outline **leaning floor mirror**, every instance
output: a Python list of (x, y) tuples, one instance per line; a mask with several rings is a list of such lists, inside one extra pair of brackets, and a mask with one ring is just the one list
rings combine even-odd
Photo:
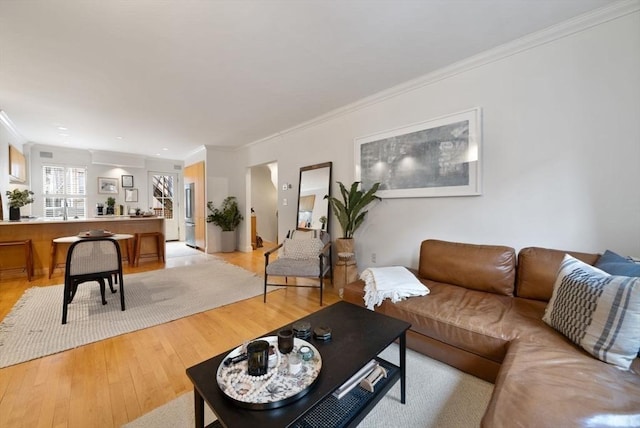
[(298, 203), (297, 229), (306, 229), (329, 230), (329, 201), (324, 199), (325, 195), (330, 195), (330, 189), (332, 166), (332, 161), (300, 168)]

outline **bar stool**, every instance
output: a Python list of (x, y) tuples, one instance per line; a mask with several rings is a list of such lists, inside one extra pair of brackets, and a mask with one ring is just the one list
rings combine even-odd
[(10, 241), (0, 241), (0, 247), (25, 246), (25, 268), (27, 275), (28, 281), (31, 281), (33, 275), (34, 275), (33, 261), (32, 242), (30, 238), (26, 240)]
[[(142, 233), (135, 233), (135, 243), (134, 260), (135, 266), (139, 266), (140, 258), (144, 255), (150, 255), (152, 254), (157, 255), (158, 260), (165, 263), (165, 255), (164, 248), (165, 242), (163, 233), (159, 232), (146, 232)], [(143, 238), (150, 238), (148, 237), (156, 238), (156, 253), (141, 254), (141, 246)]]

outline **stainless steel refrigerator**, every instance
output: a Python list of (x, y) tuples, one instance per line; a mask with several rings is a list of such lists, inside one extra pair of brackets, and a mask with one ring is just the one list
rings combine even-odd
[(195, 194), (194, 191), (194, 183), (190, 183), (185, 185), (185, 244), (191, 247), (197, 248), (195, 234), (195, 224), (194, 201)]

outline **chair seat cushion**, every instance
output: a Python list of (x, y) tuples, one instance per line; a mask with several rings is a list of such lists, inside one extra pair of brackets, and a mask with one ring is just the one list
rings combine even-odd
[[(269, 263), (266, 267), (266, 274), (269, 275), (306, 277), (319, 277), (320, 275), (319, 261), (318, 258), (301, 260), (302, 259), (281, 258)], [(329, 262), (322, 266), (325, 274), (329, 268)]]

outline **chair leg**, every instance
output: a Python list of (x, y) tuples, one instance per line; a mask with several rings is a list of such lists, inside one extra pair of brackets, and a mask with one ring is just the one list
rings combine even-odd
[(264, 280), (264, 293), (263, 302), (266, 303), (267, 291), (267, 275), (265, 271)]
[(100, 285), (100, 289), (102, 301), (102, 305), (106, 305), (107, 303), (105, 296), (105, 288), (106, 290), (104, 278), (97, 278), (96, 281), (98, 281)]
[(119, 287), (120, 291), (121, 309), (123, 311), (125, 311), (125, 303), (124, 290), (124, 286), (122, 272), (121, 270), (118, 275), (119, 277), (119, 282), (120, 286)]
[(69, 301), (68, 296), (70, 290), (69, 289), (69, 280), (66, 280), (64, 285), (63, 298), (63, 306), (62, 323), (63, 325), (67, 323), (67, 319), (68, 301)]
[(323, 275), (321, 275), (320, 278), (320, 306), (324, 305), (323, 304)]
[(72, 302), (74, 298), (78, 288), (79, 282), (75, 280), (70, 280), (70, 288), (68, 291), (68, 303)]
[(106, 278), (108, 279), (109, 287), (112, 293), (116, 293), (116, 291), (113, 285), (114, 279), (115, 278), (116, 278), (115, 281), (117, 285), (117, 277), (114, 275), (110, 275)]

